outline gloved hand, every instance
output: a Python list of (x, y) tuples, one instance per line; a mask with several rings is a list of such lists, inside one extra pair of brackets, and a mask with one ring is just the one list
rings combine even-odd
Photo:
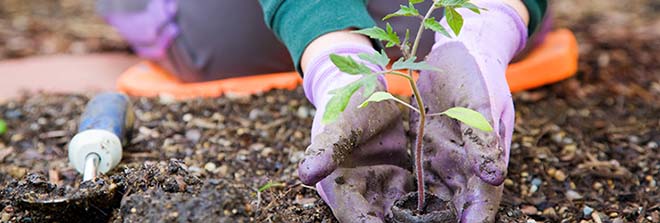
[[(463, 106), (477, 111), (484, 115), (495, 131), (485, 132), (468, 126), (445, 116), (433, 116), (427, 118), (423, 148), (424, 155), (425, 182), (430, 191), (443, 199), (452, 200), (458, 212), (461, 222), (494, 222), (503, 191), (502, 183), (506, 175), (515, 114), (511, 95), (505, 76), (506, 67), (515, 54), (524, 47), (527, 35), (527, 28), (516, 12), (509, 6), (493, 1), (476, 1), (476, 6), (488, 8), (479, 15), (466, 10), (458, 11), (463, 15), (465, 25), (459, 36), (451, 39), (436, 33), (436, 44), (426, 60), (430, 65), (440, 68), (440, 72), (422, 72), (417, 83), (428, 113), (438, 113), (455, 106)], [(411, 130), (415, 132), (419, 123), (419, 117), (415, 112), (411, 117)]]
[[(411, 175), (406, 169), (410, 164), (406, 149), (407, 140), (403, 130), (400, 110), (393, 101), (370, 103), (366, 108), (357, 108), (366, 99), (361, 90), (354, 94), (345, 110), (335, 122), (323, 126), (321, 122), (327, 103), (331, 97), (329, 91), (346, 85), (360, 78), (360, 75), (350, 75), (340, 72), (327, 56), (331, 53), (342, 55), (356, 55), (363, 52), (368, 53), (376, 52), (370, 47), (359, 45), (343, 45), (329, 50), (312, 60), (310, 68), (306, 72), (304, 78), (304, 87), (307, 97), (317, 108), (312, 130), (312, 142), (306, 151), (304, 160), (300, 163), (299, 174), (302, 182), (309, 185), (315, 184), (320, 195), (332, 209), (335, 216), (342, 222), (382, 222), (382, 219), (391, 214), (390, 208), (396, 200), (414, 187)], [(382, 79), (377, 90), (384, 90), (385, 86)], [(373, 71), (379, 71), (383, 68), (371, 65)]]
[(116, 29), (125, 40), (129, 43), (139, 56), (150, 59), (162, 59), (166, 55), (167, 49), (173, 40), (178, 35), (179, 29), (175, 22), (175, 18), (177, 7), (175, 0), (99, 0), (97, 3), (97, 11), (104, 17), (106, 21)]

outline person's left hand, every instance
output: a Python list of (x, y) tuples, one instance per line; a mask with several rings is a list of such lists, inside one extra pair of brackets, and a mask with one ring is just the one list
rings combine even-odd
[[(494, 222), (501, 198), (509, 157), (509, 152), (515, 115), (511, 95), (504, 74), (506, 67), (480, 66), (475, 59), (461, 42), (455, 41), (434, 49), (425, 61), (443, 71), (422, 72), (417, 83), (428, 114), (441, 112), (455, 106), (467, 107), (481, 113), (493, 127), (494, 131), (488, 132), (470, 127), (446, 116), (437, 116), (427, 117), (423, 148), (424, 154), (425, 183), (429, 191), (444, 200), (452, 200), (461, 222)], [(411, 112), (410, 129), (415, 135), (419, 124), (419, 115)]]

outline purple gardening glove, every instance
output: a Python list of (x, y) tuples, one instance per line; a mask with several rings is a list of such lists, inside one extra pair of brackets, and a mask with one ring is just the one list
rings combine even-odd
[[(458, 10), (463, 16), (465, 25), (459, 36), (451, 39), (436, 33), (436, 43), (426, 60), (430, 65), (440, 68), (440, 72), (422, 72), (417, 83), (429, 114), (441, 112), (451, 107), (462, 106), (482, 113), (493, 127), (494, 131), (486, 132), (473, 128), (445, 116), (435, 116), (427, 118), (424, 142), (424, 156), (425, 181), (429, 190), (441, 198), (453, 201), (462, 222), (493, 222), (499, 206), (503, 188), (502, 183), (506, 175), (515, 114), (511, 95), (505, 76), (506, 67), (515, 54), (524, 47), (527, 35), (527, 28), (515, 10), (507, 5), (493, 1), (476, 1), (475, 4), (486, 9), (479, 15), (467, 10)], [(420, 119), (416, 114), (411, 117), (411, 130), (416, 131)]]
[[(353, 55), (355, 59), (366, 64), (370, 64), (357, 58), (357, 53), (374, 53), (373, 48), (362, 45), (341, 45), (329, 50), (313, 59), (304, 77), (304, 87), (307, 98), (317, 107), (312, 129), (312, 144), (306, 149), (305, 158), (299, 165), (299, 174), (303, 183), (316, 186), (319, 194), (331, 208), (335, 216), (342, 222), (380, 222), (387, 216), (391, 216), (390, 208), (397, 199), (413, 188), (411, 175), (405, 168), (410, 165), (409, 157), (406, 151), (406, 139), (401, 119), (401, 112), (394, 102), (390, 101), (371, 103), (365, 108), (357, 108), (366, 99), (361, 90), (354, 94), (345, 110), (335, 122), (325, 125), (321, 123), (325, 108), (332, 95), (328, 94), (331, 90), (342, 87), (360, 78), (360, 75), (350, 75), (340, 72), (327, 56), (332, 53), (343, 55)], [(377, 90), (385, 90), (382, 77)], [(371, 70), (380, 71), (381, 67), (371, 65)]]
[(176, 0), (99, 0), (97, 7), (99, 12), (109, 24), (111, 24), (132, 47), (139, 56), (149, 59), (162, 59), (166, 55), (167, 49), (173, 40), (178, 35), (179, 29), (175, 22), (175, 17), (177, 9)]

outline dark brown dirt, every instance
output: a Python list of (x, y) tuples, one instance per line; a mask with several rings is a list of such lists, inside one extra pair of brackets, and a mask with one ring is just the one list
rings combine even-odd
[[(660, 118), (660, 33), (659, 4), (652, 0), (610, 1), (581, 1), (557, 0), (552, 3), (558, 18), (556, 26), (574, 29), (580, 44), (580, 69), (575, 77), (550, 86), (515, 94), (517, 119), (504, 195), (498, 218), (500, 222), (660, 222), (660, 198), (657, 183), (660, 179)], [(313, 110), (299, 89), (295, 91), (274, 91), (246, 98), (231, 96), (213, 99), (172, 102), (167, 99), (134, 99), (137, 118), (131, 142), (126, 146), (123, 161), (107, 178), (126, 185), (118, 208), (106, 213), (112, 222), (160, 221), (281, 222), (335, 222), (330, 211), (313, 189), (300, 184), (295, 169), (309, 143), (309, 132)], [(88, 97), (83, 95), (54, 95), (40, 94), (13, 100), (0, 105), (0, 116), (8, 122), (9, 130), (0, 140), (0, 221), (25, 222), (48, 221), (47, 215), (25, 209), (16, 197), (30, 191), (12, 190), (31, 177), (27, 173), (38, 173), (51, 182), (32, 189), (35, 193), (55, 193), (60, 197), (80, 187), (80, 177), (66, 161), (66, 144), (75, 132), (78, 118)], [(122, 43), (104, 39), (115, 34), (90, 13), (90, 2), (78, 4), (78, 0), (40, 1), (20, 1), (0, 1), (0, 58), (67, 52), (76, 53), (77, 45), (90, 50), (80, 52), (126, 49)], [(64, 41), (63, 47), (47, 47), (49, 41)], [(274, 182), (270, 188), (260, 191), (268, 182)], [(64, 10), (50, 10), (60, 5)]]
[(425, 205), (421, 211), (417, 210), (418, 192), (412, 192), (405, 195), (397, 201), (392, 209), (394, 219), (388, 220), (392, 222), (407, 223), (438, 222), (436, 223), (451, 223), (458, 222), (456, 210), (451, 201), (444, 201), (434, 195), (429, 193), (425, 193)]

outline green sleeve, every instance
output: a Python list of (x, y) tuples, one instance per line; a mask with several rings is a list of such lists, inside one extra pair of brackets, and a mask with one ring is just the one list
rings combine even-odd
[(530, 36), (539, 28), (546, 13), (547, 9), (547, 0), (523, 0), (523, 1), (526, 6), (529, 13), (530, 19), (528, 26), (528, 30), (529, 36)]
[(367, 0), (259, 0), (264, 14), (266, 24), (284, 44), (290, 53), (296, 69), (300, 72), (300, 67), (299, 65), (302, 54), (307, 45), (316, 38), (326, 33), (351, 28), (361, 29), (375, 26), (376, 25), (372, 18), (367, 11)]

